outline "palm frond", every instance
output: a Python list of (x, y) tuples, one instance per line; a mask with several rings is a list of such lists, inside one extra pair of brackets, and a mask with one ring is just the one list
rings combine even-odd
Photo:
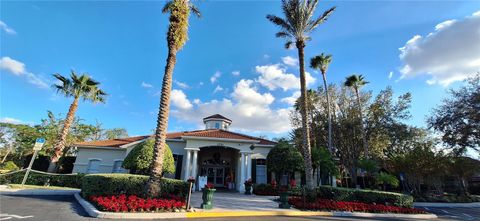
[(327, 10), (320, 16), (316, 19), (312, 21), (310, 21), (308, 26), (308, 31), (312, 31), (319, 25), (326, 21), (333, 12), (335, 11), (336, 7), (333, 7)]
[(295, 44), (291, 41), (287, 41), (285, 44), (285, 48), (288, 49), (292, 48), (293, 44)]
[(279, 26), (285, 32), (291, 32), (292, 30), (292, 29), (288, 23), (283, 19), (277, 16), (273, 15), (267, 15), (266, 18), (273, 23)]
[(277, 32), (275, 35), (276, 37), (281, 38), (285, 38), (292, 37), (286, 32)]
[(202, 16), (200, 11), (194, 4), (190, 3), (190, 9), (192, 13), (196, 15), (196, 16), (200, 18)]
[(171, 11), (173, 3), (173, 1), (168, 1), (164, 6), (162, 10), (162, 13), (167, 13)]

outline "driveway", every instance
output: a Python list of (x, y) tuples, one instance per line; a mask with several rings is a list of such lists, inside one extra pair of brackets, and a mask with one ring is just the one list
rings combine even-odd
[[(20, 220), (31, 221), (35, 220), (48, 221), (98, 221), (99, 219), (89, 217), (80, 205), (76, 201), (73, 196), (12, 196), (0, 195), (0, 221), (6, 220), (13, 221)], [(222, 220), (235, 221), (251, 220), (272, 221), (281, 221), (285, 220), (300, 221), (333, 220), (413, 220), (411, 219), (383, 219), (361, 218), (331, 217), (246, 217), (230, 218), (214, 218), (196, 219), (202, 221), (218, 221)], [(480, 220), (480, 207), (478, 208), (425, 208), (426, 210), (436, 214), (441, 218), (436, 220)], [(173, 219), (176, 221), (185, 221), (185, 219)]]

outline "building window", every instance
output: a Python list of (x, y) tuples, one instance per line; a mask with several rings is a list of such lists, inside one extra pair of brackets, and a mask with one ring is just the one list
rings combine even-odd
[(266, 160), (264, 159), (257, 159), (256, 162), (256, 183), (260, 184), (264, 184), (267, 183), (267, 175), (266, 164)]
[(99, 168), (100, 166), (101, 160), (97, 159), (92, 159), (90, 160), (89, 161), (87, 171), (86, 173), (90, 173), (89, 174), (93, 173), (97, 173), (99, 172)]
[(215, 124), (215, 128), (218, 129), (220, 129), (220, 123), (216, 122)]
[(113, 173), (123, 173), (124, 171), (124, 169), (122, 167), (123, 161), (121, 160), (118, 160), (114, 161), (112, 172)]

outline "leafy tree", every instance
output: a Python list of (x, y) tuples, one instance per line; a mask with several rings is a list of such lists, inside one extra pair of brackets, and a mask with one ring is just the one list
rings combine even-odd
[(363, 158), (359, 160), (357, 164), (358, 168), (362, 169), (367, 173), (362, 176), (363, 186), (366, 187), (365, 178), (365, 176), (372, 176), (376, 171), (377, 173), (378, 167), (377, 162), (371, 159), (367, 159)]
[(326, 11), (320, 16), (316, 18), (313, 18), (315, 10), (319, 0), (282, 0), (282, 10), (285, 17), (284, 19), (274, 15), (267, 15), (267, 19), (279, 27), (280, 31), (275, 35), (278, 37), (287, 39), (285, 46), (286, 48), (290, 48), (294, 42), (297, 49), (300, 68), (300, 76), (301, 96), (300, 98), (302, 103), (300, 113), (302, 121), (302, 134), (303, 142), (302, 149), (304, 158), (306, 174), (306, 185), (309, 190), (313, 189), (313, 169), (311, 163), (311, 152), (308, 121), (308, 103), (305, 72), (304, 55), (304, 50), (307, 41), (311, 39), (310, 34), (321, 24), (325, 22), (335, 9), (335, 6)]
[(328, 126), (328, 150), (333, 153), (332, 140), (332, 128), (331, 111), (330, 109), (331, 105), (329, 97), (326, 75), (328, 68), (328, 67), (331, 62), (331, 57), (333, 56), (322, 53), (321, 54), (316, 56), (311, 59), (310, 63), (310, 67), (314, 69), (319, 69), (321, 72), (323, 80), (325, 91), (325, 96), (327, 103)]
[(356, 96), (357, 101), (358, 109), (360, 124), (362, 127), (362, 135), (364, 151), (365, 158), (368, 158), (368, 148), (367, 139), (365, 134), (365, 130), (363, 120), (363, 116), (362, 103), (361, 101), (359, 92), (361, 88), (365, 85), (369, 83), (370, 82), (365, 81), (363, 76), (361, 75), (352, 75), (348, 77), (347, 77), (345, 82), (344, 85), (348, 87), (352, 88)]
[(476, 174), (480, 172), (480, 162), (471, 158), (462, 156), (453, 156), (450, 160), (449, 170), (450, 174), (454, 175), (458, 180), (460, 184), (462, 194), (468, 194), (468, 180)]
[(325, 148), (313, 148), (312, 151), (312, 165), (315, 169), (317, 173), (317, 186), (318, 184), (319, 186), (322, 175), (321, 177), (321, 172), (322, 172), (329, 175), (339, 175), (338, 170), (332, 157), (329, 151)]
[(269, 171), (275, 172), (277, 176), (287, 173), (293, 173), (297, 171), (304, 171), (304, 165), (302, 156), (298, 150), (290, 144), (285, 140), (283, 139), (278, 141), (277, 145), (271, 149), (267, 156), (267, 160), (266, 164)]
[(100, 102), (104, 103), (107, 94), (98, 87), (100, 83), (94, 80), (86, 74), (83, 74), (79, 76), (73, 71), (71, 71), (71, 75), (69, 79), (59, 74), (54, 74), (54, 77), (62, 83), (53, 85), (57, 90), (57, 92), (62, 94), (67, 97), (73, 97), (74, 99), (70, 107), (65, 120), (62, 128), (55, 143), (54, 148), (54, 152), (51, 158), (51, 162), (48, 171), (51, 172), (55, 172), (57, 169), (57, 163), (63, 152), (66, 145), (68, 133), (73, 122), (78, 105), (79, 99), (83, 99), (85, 101), (90, 101), (94, 103)]
[(384, 191), (386, 190), (386, 186), (389, 185), (393, 187), (393, 188), (397, 188), (399, 185), (399, 180), (394, 176), (393, 175), (382, 172), (381, 172), (375, 176), (376, 182), (378, 185), (382, 185)]
[(170, 105), (170, 96), (172, 84), (173, 71), (176, 63), (176, 54), (185, 44), (188, 38), (189, 17), (191, 12), (200, 17), (200, 11), (188, 0), (173, 0), (168, 2), (167, 2), (162, 11), (164, 13), (170, 13), (169, 22), (169, 26), (167, 34), (167, 39), (168, 53), (165, 70), (163, 78), (160, 100), (160, 104), (155, 135), (154, 153), (153, 162), (150, 173), (150, 176), (145, 187), (145, 195), (151, 197), (158, 196), (161, 192), (160, 182), (163, 172), (163, 165), (164, 159), (163, 150), (166, 144), (166, 135)]
[(443, 142), (447, 144), (455, 153), (460, 155), (470, 149), (480, 153), (480, 72), (473, 77), (467, 80), (465, 85), (459, 89), (450, 91), (451, 98), (445, 99), (440, 106), (434, 109), (432, 115), (428, 120), (429, 127), (441, 133)]
[[(131, 174), (132, 173), (146, 175), (149, 173), (149, 170), (153, 161), (154, 149), (154, 140), (150, 139), (137, 145), (132, 149), (125, 159), (122, 166), (126, 169), (130, 169)], [(167, 144), (164, 150), (163, 173), (175, 173), (175, 168), (174, 159), (170, 149)]]

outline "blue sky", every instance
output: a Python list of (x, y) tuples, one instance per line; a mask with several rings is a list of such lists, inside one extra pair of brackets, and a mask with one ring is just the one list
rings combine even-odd
[[(5, 122), (39, 123), (49, 109), (55, 113), (66, 113), (71, 100), (57, 95), (49, 86), (55, 82), (50, 75), (54, 73), (68, 74), (71, 69), (81, 73), (87, 72), (100, 82), (102, 88), (110, 94), (106, 104), (81, 103), (77, 115), (89, 123), (100, 121), (106, 128), (123, 127), (132, 135), (148, 134), (154, 129), (159, 99), (159, 93), (166, 57), (165, 35), (169, 16), (161, 13), (162, 1), (127, 2), (98, 1), (92, 2), (26, 2), (2, 1), (0, 17), (1, 97), (0, 119)], [(460, 80), (480, 69), (480, 51), (478, 42), (480, 23), (480, 7), (476, 1), (360, 1), (321, 1), (316, 15), (333, 6), (338, 7), (329, 20), (315, 31), (306, 49), (307, 59), (324, 51), (334, 55), (328, 74), (329, 82), (339, 83), (352, 73), (362, 73), (370, 83), (364, 88), (375, 93), (387, 86), (392, 86), (396, 94), (412, 92), (413, 97), (411, 125), (424, 126), (425, 117), (445, 96), (446, 89), (458, 86)], [(201, 128), (201, 119), (209, 114), (219, 113), (231, 118), (235, 130), (257, 135), (282, 136), (289, 130), (288, 112), (291, 105), (288, 98), (298, 93), (296, 51), (283, 49), (284, 40), (274, 38), (277, 28), (265, 19), (266, 14), (281, 15), (279, 1), (202, 1), (197, 3), (204, 16), (199, 19), (191, 17), (189, 40), (183, 50), (179, 52), (174, 77), (175, 82), (172, 97), (172, 114), (168, 131), (188, 130)], [(321, 83), (319, 73), (307, 68), (312, 78), (309, 86), (315, 88)]]

